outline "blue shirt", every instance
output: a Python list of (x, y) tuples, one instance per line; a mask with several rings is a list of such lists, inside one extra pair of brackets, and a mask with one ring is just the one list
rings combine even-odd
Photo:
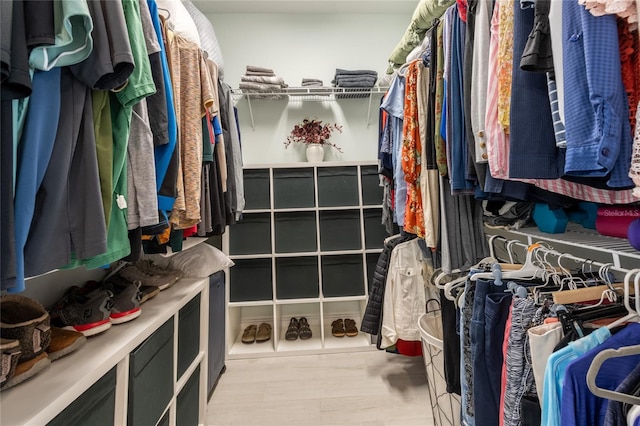
[[(621, 347), (640, 344), (640, 323), (632, 323), (600, 345), (569, 364), (566, 370), (566, 375), (563, 388), (561, 418), (562, 426), (595, 426), (603, 424), (608, 403), (608, 399), (595, 396), (587, 387), (586, 374), (595, 356), (604, 349), (617, 349)], [(596, 383), (598, 387), (615, 390), (640, 362), (640, 354), (615, 358), (611, 361), (606, 361), (602, 365), (597, 376)]]
[(608, 185), (612, 187), (633, 186), (632, 180), (627, 176), (630, 166), (632, 142), (626, 92), (622, 81), (616, 16), (610, 15), (595, 17), (576, 1), (563, 1), (562, 19), (564, 92), (565, 130), (567, 146), (565, 165), (565, 174), (580, 176), (604, 176), (611, 172)]
[(571, 362), (599, 345), (611, 337), (610, 329), (603, 327), (576, 341), (570, 343), (565, 347), (553, 353), (547, 361), (544, 377), (543, 391), (543, 395), (541, 403), (542, 413), (541, 424), (548, 426), (564, 426), (561, 420), (561, 405), (565, 375), (568, 366)]
[[(155, 0), (146, 0), (151, 14), (153, 24), (161, 49), (160, 53), (164, 80), (165, 92), (167, 108), (168, 130), (168, 143), (163, 145), (156, 146), (154, 150), (156, 173), (156, 186), (159, 191), (164, 180), (176, 146), (177, 138), (177, 125), (174, 104), (172, 85), (170, 77), (169, 67), (164, 44), (157, 6)], [(175, 198), (163, 195), (158, 195), (158, 206), (160, 210), (167, 211), (172, 211)]]
[(405, 87), (405, 78), (399, 74), (394, 78), (387, 95), (381, 106), (389, 115), (388, 120), (391, 120), (391, 136), (392, 160), (394, 171), (395, 204), (394, 209), (394, 219), (398, 226), (402, 227), (404, 223), (405, 211), (407, 192), (407, 186), (402, 168), (401, 154), (402, 146), (402, 135), (404, 111)]

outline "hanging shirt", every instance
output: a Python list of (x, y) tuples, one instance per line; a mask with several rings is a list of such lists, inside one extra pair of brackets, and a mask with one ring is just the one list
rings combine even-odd
[(64, 1), (54, 1), (55, 44), (51, 46), (46, 45), (36, 47), (30, 52), (29, 63), (32, 68), (43, 70), (49, 70), (53, 68), (78, 64), (89, 56), (93, 48), (93, 41), (92, 37), (93, 23), (86, 0), (68, 0)]
[[(594, 426), (603, 424), (609, 399), (596, 396), (587, 388), (586, 375), (593, 360), (598, 353), (605, 349), (617, 349), (621, 347), (640, 344), (640, 323), (631, 323), (601, 344), (586, 353), (568, 365), (566, 371), (562, 394), (561, 417), (561, 426)], [(614, 360), (603, 363), (599, 370), (596, 383), (599, 387), (607, 389), (615, 389), (640, 363), (640, 354), (621, 357)]]
[(405, 81), (405, 77), (399, 73), (395, 77), (381, 106), (389, 115), (388, 121), (391, 132), (392, 161), (394, 169), (394, 186), (395, 190), (394, 219), (398, 226), (404, 226), (405, 211), (407, 192), (407, 188), (401, 161), (402, 135), (404, 111)]
[(422, 144), (420, 138), (417, 89), (418, 81), (418, 68), (420, 59), (411, 63), (407, 69), (404, 108), (403, 133), (401, 152), (401, 164), (407, 186), (404, 226), (405, 231), (416, 235), (420, 238), (424, 238), (424, 215), (422, 203), (422, 195), (420, 187), (420, 179), (422, 167)]
[(499, 4), (498, 50), (498, 67), (497, 71), (498, 81), (498, 121), (505, 131), (509, 134), (510, 118), (511, 84), (512, 75), (513, 53), (513, 23), (514, 18), (513, 13), (515, 0), (496, 0), (496, 8)]
[(571, 362), (599, 345), (611, 337), (611, 332), (607, 327), (603, 327), (576, 341), (570, 343), (564, 348), (551, 354), (548, 360), (544, 375), (543, 394), (543, 399), (541, 400), (542, 414), (542, 424), (549, 426), (559, 425), (563, 425), (561, 418), (561, 406), (563, 399), (563, 388), (566, 370)]
[(609, 15), (596, 18), (576, 2), (563, 2), (562, 20), (564, 47), (565, 123), (567, 143), (565, 173), (578, 176), (605, 176), (611, 173), (608, 182), (609, 187), (622, 187), (633, 185), (628, 175), (631, 157), (631, 138), (627, 100), (622, 82), (616, 18)]

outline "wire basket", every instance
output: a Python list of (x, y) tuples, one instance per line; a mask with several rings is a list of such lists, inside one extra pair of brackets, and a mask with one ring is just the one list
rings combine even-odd
[(460, 425), (460, 399), (458, 395), (448, 393), (446, 389), (446, 383), (444, 371), (443, 334), (440, 308), (437, 300), (432, 299), (427, 302), (427, 308), (431, 302), (437, 303), (438, 308), (434, 310), (429, 310), (419, 318), (418, 325), (420, 330), (424, 363), (426, 371), (428, 389), (434, 422), (434, 426), (441, 426), (450, 425), (455, 426)]

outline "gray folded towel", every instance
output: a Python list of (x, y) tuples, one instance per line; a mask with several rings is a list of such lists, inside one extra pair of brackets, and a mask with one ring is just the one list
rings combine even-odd
[(319, 79), (307, 78), (303, 78), (302, 81), (303, 86), (306, 83), (319, 83), (321, 86), (323, 83), (323, 81)]
[(349, 75), (356, 76), (365, 75), (369, 75), (377, 77), (377, 72), (372, 70), (349, 70), (341, 69), (337, 68), (336, 71), (335, 75), (337, 76), (342, 75)]
[(320, 82), (305, 82), (301, 84), (303, 85), (301, 86), (306, 87), (321, 87), (324, 85)]
[(272, 84), (249, 82), (239, 82), (239, 88), (243, 90), (259, 92), (263, 92), (272, 93), (282, 92), (282, 87), (276, 84)]
[(339, 87), (369, 87), (369, 88), (374, 86), (376, 82), (376, 78), (368, 76), (369, 77), (337, 77), (333, 84)]
[(339, 83), (358, 82), (372, 82), (373, 85), (377, 81), (377, 77), (367, 76), (363, 76), (359, 77), (351, 76), (345, 77), (339, 76), (337, 77), (336, 77), (335, 81)]
[(344, 83), (340, 83), (336, 85), (336, 87), (345, 88), (370, 88), (374, 87), (375, 83), (370, 82), (366, 81), (354, 81), (352, 82)]
[(271, 69), (256, 66), (248, 65), (246, 67), (246, 71), (257, 72), (267, 73), (274, 74), (274, 71)]
[(282, 87), (286, 86), (284, 81), (281, 77), (271, 76), (257, 76), (252, 75), (248, 76), (241, 76), (241, 81), (244, 82), (265, 83), (266, 84), (274, 84), (278, 85)]
[(271, 77), (275, 76), (275, 73), (271, 72), (261, 72), (251, 71), (247, 71), (246, 70), (245, 75), (250, 76), (264, 76)]

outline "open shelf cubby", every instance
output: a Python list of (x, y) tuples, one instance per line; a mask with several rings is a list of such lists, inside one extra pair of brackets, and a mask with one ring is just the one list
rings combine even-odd
[[(349, 162), (307, 163), (245, 166), (244, 172), (246, 207), (242, 219), (230, 227), (223, 237), (223, 248), (236, 263), (226, 278), (229, 291), (227, 352), (231, 358), (271, 356), (292, 352), (337, 351), (367, 349), (371, 347), (368, 336), (362, 334), (354, 338), (337, 338), (331, 335), (331, 323), (337, 318), (352, 318), (360, 325), (377, 260), (388, 235), (381, 222), (383, 195), (376, 161), (364, 162)], [(265, 321), (273, 325), (273, 341), (268, 344), (243, 345), (239, 339), (247, 325)], [(290, 318), (307, 316), (314, 336), (307, 341), (288, 341), (284, 337)]]

